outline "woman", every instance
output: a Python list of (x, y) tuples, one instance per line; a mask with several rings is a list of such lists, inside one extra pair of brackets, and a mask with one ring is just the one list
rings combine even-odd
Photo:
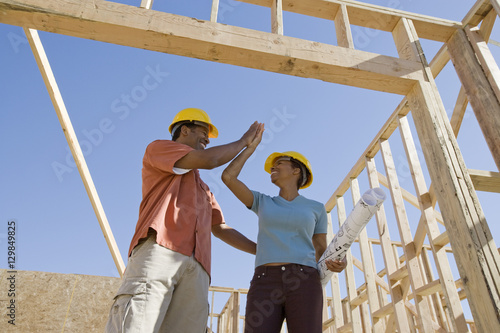
[[(310, 163), (302, 154), (292, 151), (270, 154), (265, 163), (265, 170), (271, 174), (271, 182), (279, 187), (279, 196), (273, 197), (251, 190), (237, 178), (244, 164), (253, 153), (261, 140), (264, 127), (261, 125), (252, 143), (226, 167), (222, 175), (222, 180), (242, 203), (257, 214), (259, 218), (259, 227), (255, 271), (247, 297), (245, 324), (245, 333), (279, 333), (286, 318), (288, 331), (292, 333), (322, 333), (322, 318), (323, 296), (317, 265), (317, 261), (326, 249), (327, 215), (323, 204), (306, 198), (299, 194), (298, 190), (309, 186), (313, 179)], [(340, 272), (346, 267), (346, 262), (328, 260), (327, 266), (331, 271)]]

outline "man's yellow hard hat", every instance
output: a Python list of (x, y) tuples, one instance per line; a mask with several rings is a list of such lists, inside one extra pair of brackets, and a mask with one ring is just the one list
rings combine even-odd
[(212, 123), (207, 113), (201, 109), (197, 108), (187, 108), (178, 112), (175, 116), (172, 122), (169, 127), (169, 132), (173, 135), (173, 129), (177, 123), (186, 122), (201, 122), (207, 125), (209, 129), (209, 138), (217, 138), (218, 134), (218, 130)]
[(273, 153), (266, 159), (264, 168), (266, 172), (271, 173), (271, 168), (276, 160), (281, 157), (288, 157), (298, 161), (303, 164), (303, 166), (307, 169), (309, 173), (309, 177), (307, 177), (307, 181), (299, 188), (306, 188), (312, 184), (313, 178), (312, 170), (310, 162), (301, 154), (297, 152), (293, 151), (287, 151), (282, 153), (278, 152)]

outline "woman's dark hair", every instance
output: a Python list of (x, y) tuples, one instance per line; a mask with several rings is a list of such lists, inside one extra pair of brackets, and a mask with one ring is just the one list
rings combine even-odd
[(187, 122), (183, 123), (179, 126), (177, 128), (173, 134), (172, 137), (172, 141), (176, 141), (179, 137), (180, 136), (181, 128), (184, 126), (186, 126), (191, 129), (192, 129), (199, 125), (197, 125), (191, 122)]
[[(305, 166), (304, 164), (297, 160), (293, 158), (290, 159), (290, 160), (293, 167), (301, 170), (299, 179), (298, 179), (297, 183), (297, 187), (299, 190), (301, 186), (305, 183), (306, 183), (310, 176), (309, 170)], [(304, 175), (302, 171), (303, 170), (305, 170), (306, 175), (306, 179), (304, 181)]]

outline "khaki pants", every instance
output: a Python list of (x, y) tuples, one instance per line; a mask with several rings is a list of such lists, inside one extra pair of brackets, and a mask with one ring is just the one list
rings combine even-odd
[(115, 297), (110, 312), (105, 332), (114, 333), (122, 332), (131, 333), (151, 333), (155, 332), (182, 333), (202, 333), (206, 332), (208, 314), (208, 297), (209, 277), (207, 273), (193, 256), (189, 257), (159, 245), (155, 241), (155, 233), (148, 236), (147, 240), (135, 247), (131, 255), (120, 287)]

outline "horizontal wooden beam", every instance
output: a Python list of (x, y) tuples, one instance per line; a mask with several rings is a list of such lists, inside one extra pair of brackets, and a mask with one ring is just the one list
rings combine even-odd
[(476, 170), (468, 169), (469, 174), (476, 190), (481, 191), (500, 193), (500, 173), (491, 171)]
[(424, 79), (423, 70), (420, 63), (382, 55), (243, 28), (232, 26), (101, 0), (0, 0), (0, 23), (15, 25), (61, 34), (127, 46), (234, 65), (301, 77), (312, 78), (334, 83), (391, 93), (406, 95), (417, 82)]
[(399, 281), (407, 277), (408, 275), (408, 273), (407, 266), (403, 266), (398, 269), (398, 270), (391, 274), (388, 278), (389, 281)]
[(414, 293), (421, 296), (428, 296), (435, 293), (443, 291), (442, 290), (442, 288), (441, 283), (439, 279), (437, 279), (417, 289)]
[(388, 303), (388, 304), (384, 306), (372, 314), (372, 317), (378, 318), (382, 318), (394, 312), (394, 308), (392, 303)]
[[(448, 40), (456, 29), (462, 27), (461, 22), (449, 20), (407, 12), (402, 10), (364, 3), (356, 1), (344, 0), (283, 0), (283, 10), (305, 15), (329, 20), (333, 20), (341, 5), (345, 5), (348, 13), (350, 24), (384, 31), (391, 32), (399, 21), (404, 17), (413, 21), (418, 35), (421, 38), (444, 42)], [(266, 7), (271, 7), (273, 0), (237, 0), (239, 1)]]

